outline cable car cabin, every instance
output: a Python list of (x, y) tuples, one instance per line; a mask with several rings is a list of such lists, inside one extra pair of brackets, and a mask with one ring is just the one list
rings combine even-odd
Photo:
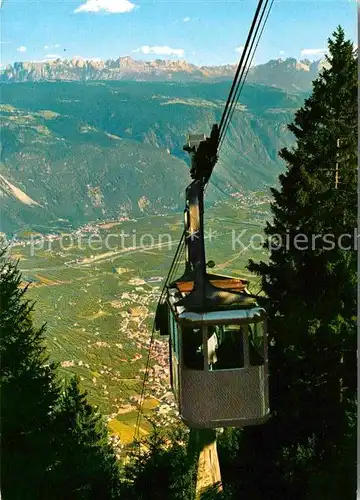
[(228, 292), (242, 292), (242, 297), (247, 294), (246, 281), (222, 276), (208, 275), (212, 287), (217, 290), (219, 297), (216, 308), (206, 312), (192, 311), (178, 304), (193, 289), (193, 281), (177, 281), (168, 286), (166, 301), (156, 322), (161, 334), (169, 334), (170, 358), (170, 374), (171, 384), (183, 422), (190, 428), (217, 428), (229, 426), (240, 427), (265, 423), (269, 415), (267, 342), (265, 310), (258, 306), (254, 299), (230, 305), (220, 298)]

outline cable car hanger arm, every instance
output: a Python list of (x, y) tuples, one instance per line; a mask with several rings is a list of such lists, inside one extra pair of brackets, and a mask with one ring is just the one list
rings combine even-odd
[(212, 128), (210, 136), (199, 141), (199, 136), (188, 135), (188, 143), (182, 148), (190, 154), (191, 164), (190, 174), (192, 179), (201, 181), (205, 185), (209, 180), (218, 158), (219, 132), (219, 128), (217, 124), (214, 124)]

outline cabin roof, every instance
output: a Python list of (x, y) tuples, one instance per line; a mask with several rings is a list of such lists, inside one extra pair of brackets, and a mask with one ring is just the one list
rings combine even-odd
[(200, 312), (250, 308), (258, 305), (256, 299), (248, 292), (247, 287), (248, 281), (244, 279), (206, 273), (204, 277), (203, 290), (196, 287), (196, 279), (194, 283), (194, 273), (190, 273), (185, 275), (168, 285), (168, 297), (179, 313), (180, 309), (185, 311)]
[[(209, 279), (210, 283), (215, 287), (221, 290), (231, 292), (238, 292), (245, 291), (248, 281), (238, 278), (218, 277), (214, 277), (214, 279)], [(186, 295), (192, 291), (194, 286), (194, 280), (190, 280), (188, 281), (178, 281), (174, 283), (175, 286), (182, 296)]]

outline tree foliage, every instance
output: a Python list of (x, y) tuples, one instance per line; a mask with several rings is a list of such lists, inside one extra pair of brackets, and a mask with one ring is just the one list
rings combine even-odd
[[(312, 94), (297, 113), (289, 129), (296, 136), (296, 146), (291, 149), (284, 148), (280, 153), (287, 165), (287, 171), (280, 176), (280, 189), (272, 189), (274, 200), (271, 207), (274, 220), (265, 227), (267, 238), (265, 246), (269, 251), (269, 263), (250, 261), (249, 270), (261, 276), (263, 290), (268, 298), (269, 326), (270, 336), (275, 338), (275, 346), (270, 349), (270, 396), (273, 418), (265, 433), (265, 439), (273, 461), (277, 459), (283, 480), (302, 498), (305, 493), (307, 482), (312, 489), (311, 475), (320, 467), (327, 476), (327, 498), (335, 498), (339, 492), (330, 473), (334, 463), (344, 463), (339, 457), (343, 454), (356, 387), (356, 251), (355, 230), (357, 223), (357, 56), (351, 42), (345, 39), (344, 32), (340, 26), (329, 40), (328, 65), (314, 82)], [(355, 477), (348, 483), (348, 494), (355, 494)]]
[(86, 393), (82, 392), (79, 386), (79, 379), (74, 376), (70, 381), (58, 400), (54, 424), (55, 432), (52, 439), (55, 462), (51, 472), (51, 482), (54, 486), (51, 498), (84, 499), (99, 499), (110, 500), (118, 497), (120, 485), (119, 470), (114, 451), (108, 441), (108, 433), (102, 418), (86, 400)]
[(85, 394), (81, 392), (77, 379), (73, 379), (63, 391), (56, 379), (56, 365), (49, 361), (44, 344), (45, 328), (35, 329), (31, 317), (33, 306), (25, 297), (26, 288), (21, 288), (21, 276), (17, 266), (10, 261), (3, 249), (0, 253), (0, 351), (1, 357), (0, 378), (1, 400), (1, 492), (4, 500), (32, 499), (58, 500), (117, 499), (119, 483), (118, 468), (114, 453), (107, 442), (107, 431), (100, 418), (86, 401)]
[(188, 450), (188, 437), (186, 432), (180, 427), (169, 432), (154, 426), (153, 432), (141, 442), (136, 444), (129, 456), (129, 461), (125, 470), (125, 480), (128, 485), (125, 495), (126, 500), (190, 500), (194, 498), (195, 492), (195, 484), (196, 464)]
[(21, 277), (17, 267), (7, 260), (4, 249), (0, 253), (0, 349), (1, 357), (0, 378), (1, 400), (1, 487), (4, 500), (23, 498), (45, 498), (47, 469), (51, 462), (51, 448), (50, 441), (53, 430), (52, 426), (53, 422), (52, 416), (59, 393), (59, 389), (55, 378), (54, 365), (49, 362), (43, 343), (45, 330), (34, 328), (31, 317), (33, 306), (25, 297), (26, 289), (20, 287)]

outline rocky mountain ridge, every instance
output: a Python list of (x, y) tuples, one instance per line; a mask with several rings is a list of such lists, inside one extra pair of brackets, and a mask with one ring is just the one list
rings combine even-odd
[[(70, 59), (56, 59), (47, 61), (31, 62), (15, 62), (1, 71), (0, 76), (0, 81), (6, 82), (63, 81), (127, 80), (142, 81), (174, 81), (178, 82), (201, 81), (218, 81), (232, 79), (236, 70), (236, 64), (231, 64), (216, 66), (197, 66), (184, 60), (162, 60), (158, 59), (151, 61), (136, 60), (128, 56), (106, 60), (92, 59), (88, 60), (80, 57), (74, 57)], [(307, 91), (311, 89), (311, 83), (325, 63), (321, 60), (313, 62), (306, 59), (299, 61), (293, 58), (271, 60), (267, 63), (250, 68), (247, 79), (248, 82), (262, 84), (292, 91), (296, 90)]]

